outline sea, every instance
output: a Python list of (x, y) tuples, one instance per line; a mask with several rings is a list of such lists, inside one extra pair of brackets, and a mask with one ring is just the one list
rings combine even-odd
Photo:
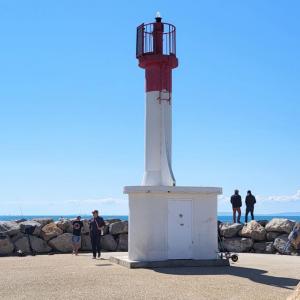
[[(55, 221), (57, 221), (61, 219), (71, 219), (77, 217), (77, 215), (0, 215), (0, 221), (11, 221), (23, 219), (30, 220), (37, 218), (50, 218), (54, 220)], [(300, 223), (300, 215), (295, 216), (289, 215), (283, 215), (279, 214), (281, 215), (259, 215), (255, 216), (255, 220), (270, 220), (274, 218), (285, 218), (290, 220), (299, 221)], [(109, 219), (113, 219), (128, 220), (128, 215), (105, 215), (101, 216), (106, 220)], [(231, 222), (232, 220), (232, 216), (228, 215), (218, 215), (218, 220), (222, 222)], [(91, 215), (81, 215), (82, 219), (87, 219), (91, 218)], [(242, 215), (241, 222), (245, 221), (243, 216)], [(248, 219), (249, 220), (251, 220), (250, 215)]]

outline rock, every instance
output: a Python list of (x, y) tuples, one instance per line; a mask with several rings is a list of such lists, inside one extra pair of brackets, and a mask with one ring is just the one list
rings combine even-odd
[(52, 250), (51, 247), (48, 246), (47, 242), (42, 239), (35, 236), (29, 236), (32, 249), (37, 253), (47, 253), (51, 251)]
[(26, 235), (20, 232), (17, 233), (17, 234), (10, 237), (11, 241), (14, 243), (19, 239), (25, 237), (23, 236), (27, 236)]
[(268, 243), (265, 242), (258, 242), (253, 244), (253, 249), (256, 251), (254, 252), (260, 253), (264, 253), (266, 248), (266, 244)]
[(89, 220), (83, 219), (82, 221), (83, 223), (82, 234), (88, 234), (90, 231), (89, 224)]
[[(29, 235), (29, 238), (32, 250), (37, 253), (47, 253), (51, 251), (52, 250), (45, 241), (38, 237)], [(29, 254), (31, 253), (30, 247), (27, 235), (19, 239), (15, 242), (15, 247), (17, 251), (21, 249), (22, 253)]]
[(35, 218), (31, 220), (34, 221), (35, 221), (41, 224), (42, 226), (43, 227), (48, 224), (51, 223), (55, 222), (54, 221), (53, 219), (49, 218)]
[(280, 253), (283, 254), (287, 254), (291, 251), (290, 250), (289, 248), (286, 249), (287, 242), (288, 240), (288, 235), (286, 234), (284, 234), (279, 236), (275, 239), (273, 244), (275, 249)]
[(109, 234), (109, 225), (106, 225), (102, 227), (102, 235), (103, 235)]
[(108, 251), (115, 251), (117, 248), (117, 243), (114, 238), (111, 234), (107, 234), (109, 235), (101, 236), (101, 248)]
[(291, 242), (291, 243), (296, 250), (300, 250), (300, 222), (297, 222), (294, 227), (291, 233), (290, 233), (288, 238)]
[(0, 221), (0, 235), (9, 235), (7, 236), (16, 235), (20, 230), (20, 226), (17, 222), (9, 221)]
[(113, 235), (124, 233), (128, 233), (128, 221), (122, 221), (118, 222), (112, 223), (109, 225), (109, 233)]
[(265, 227), (266, 225), (269, 221), (267, 220), (257, 220), (257, 221), (261, 226)]
[(63, 232), (55, 223), (49, 223), (42, 228), (41, 235), (44, 240), (49, 241), (49, 240), (58, 236), (64, 233)]
[(71, 233), (73, 232), (73, 228), (72, 221), (68, 219), (62, 219), (59, 221), (55, 222), (56, 226), (62, 230), (64, 232)]
[(27, 233), (32, 234), (37, 236), (40, 235), (41, 230), (42, 226), (39, 222), (33, 221), (25, 221), (20, 223), (20, 229), (22, 233)]
[(14, 246), (9, 237), (7, 236), (0, 236), (0, 255), (8, 255), (12, 254), (14, 250)]
[(60, 252), (65, 252), (63, 253), (72, 252), (73, 249), (72, 244), (72, 234), (68, 233), (64, 233), (52, 239), (48, 242), (49, 246)]
[(253, 246), (253, 242), (252, 239), (248, 238), (241, 238), (238, 237), (234, 238), (227, 238), (223, 240), (223, 245), (226, 250), (232, 252), (245, 252), (249, 251), (252, 247)]
[(27, 219), (23, 218), (16, 220), (13, 222), (19, 223), (27, 221)]
[(266, 228), (265, 226), (266, 231), (270, 232), (274, 232), (289, 233), (291, 232), (295, 224), (296, 223), (287, 219), (281, 218), (275, 218), (273, 219), (267, 223)]
[(300, 298), (300, 282), (299, 282), (296, 288), (291, 295), (290, 294), (286, 300), (299, 300)]
[(16, 251), (20, 251), (25, 254), (27, 254), (31, 253), (28, 240), (27, 236), (25, 236), (21, 238), (16, 241), (15, 244)]
[(90, 235), (84, 234), (85, 235), (81, 235), (81, 250), (86, 251), (92, 251), (92, 247)]
[(120, 251), (128, 251), (128, 234), (120, 234), (118, 237), (118, 243), (117, 250)]
[(265, 252), (270, 254), (274, 254), (276, 251), (275, 247), (274, 246), (273, 242), (267, 242), (266, 245)]
[(280, 235), (282, 234), (279, 232), (267, 232), (266, 237), (267, 241), (274, 241), (275, 239), (276, 238)]
[(251, 221), (243, 226), (239, 233), (240, 236), (245, 237), (251, 238), (254, 240), (262, 241), (266, 239), (266, 232), (265, 228), (256, 221), (254, 220)]
[(220, 235), (227, 238), (233, 237), (237, 235), (239, 231), (243, 228), (243, 225), (238, 223), (221, 223), (219, 229), (220, 231)]
[(120, 222), (123, 220), (119, 219), (108, 219), (104, 221), (106, 222), (105, 223), (108, 225), (112, 224), (113, 223)]

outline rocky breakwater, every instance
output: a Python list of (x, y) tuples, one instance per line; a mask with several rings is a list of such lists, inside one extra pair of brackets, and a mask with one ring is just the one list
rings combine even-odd
[[(52, 219), (44, 218), (42, 219), (11, 221), (0, 221), (0, 256), (5, 256), (19, 254), (23, 254), (24, 255), (32, 253), (39, 254), (60, 252), (63, 253), (67, 253), (72, 251), (72, 220), (68, 219), (62, 219), (55, 222)], [(105, 220), (105, 226), (102, 231), (101, 241), (102, 249), (108, 251), (128, 251), (128, 222), (117, 219), (112, 220)], [(82, 220), (84, 225), (82, 229), (81, 242), (81, 251), (90, 251), (92, 250), (89, 232), (89, 227), (88, 220)]]
[(269, 221), (251, 221), (245, 224), (231, 223), (223, 223), (219, 222), (218, 227), (220, 239), (219, 248), (224, 251), (237, 252), (243, 252), (266, 253), (273, 254), (277, 253), (282, 254), (300, 255), (300, 224), (290, 220), (281, 218), (275, 218)]

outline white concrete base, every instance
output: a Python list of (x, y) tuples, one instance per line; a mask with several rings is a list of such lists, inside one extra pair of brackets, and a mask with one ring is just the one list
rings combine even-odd
[(230, 266), (229, 259), (222, 259), (200, 260), (189, 260), (191, 259), (183, 260), (184, 259), (178, 260), (155, 261), (133, 261), (128, 258), (128, 255), (114, 255), (109, 258), (110, 262), (126, 267), (130, 269), (143, 268), (158, 268), (181, 267), (223, 267)]
[(217, 237), (217, 195), (222, 193), (222, 188), (192, 187), (150, 186), (133, 186), (124, 188), (124, 193), (129, 194), (129, 260), (142, 262), (149, 261), (166, 261), (172, 259), (209, 260), (213, 260), (217, 259), (218, 246)]

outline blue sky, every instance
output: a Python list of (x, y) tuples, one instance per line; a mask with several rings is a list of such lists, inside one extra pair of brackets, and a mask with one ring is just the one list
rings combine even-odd
[(300, 211), (300, 182), (299, 178), (300, 128), (300, 5), (298, 1), (69, 1), (27, 1), (1, 0), (0, 8), (0, 214), (40, 214), (89, 213), (92, 208), (98, 208), (105, 214), (127, 214), (127, 198), (122, 193), (123, 186), (141, 184), (144, 163), (144, 75), (135, 58), (135, 29), (140, 23), (152, 21), (156, 11), (160, 11), (165, 21), (177, 25), (177, 52), (180, 66), (173, 73), (173, 168), (178, 185), (205, 186), (222, 186), (225, 194), (219, 201), (219, 211), (230, 211), (228, 200), (234, 188), (239, 188), (243, 197), (248, 188), (258, 197), (257, 212), (268, 213), (287, 211)]

